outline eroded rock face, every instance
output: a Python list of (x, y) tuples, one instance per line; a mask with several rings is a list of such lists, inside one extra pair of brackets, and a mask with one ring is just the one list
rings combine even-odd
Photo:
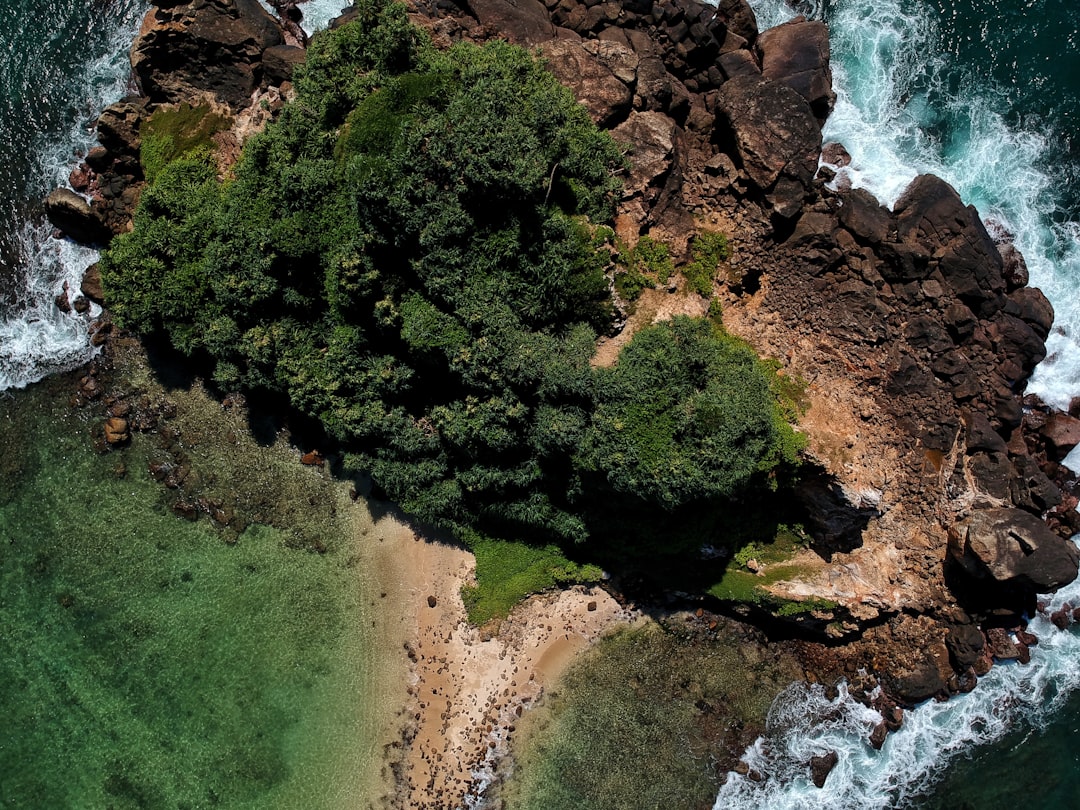
[(281, 26), (256, 0), (193, 0), (187, 3), (158, 0), (157, 6), (148, 13), (131, 53), (131, 62), (141, 93), (155, 103), (187, 101), (199, 92), (210, 93), (221, 102), (237, 108), (247, 105), (263, 77), (262, 55), (269, 48), (285, 44)]
[(1053, 591), (1076, 579), (1080, 554), (1075, 545), (1051, 532), (1043, 522), (1030, 513), (1014, 508), (996, 508), (976, 511), (969, 517), (957, 524), (950, 532), (949, 554), (971, 578), (1024, 594), (1031, 595)]

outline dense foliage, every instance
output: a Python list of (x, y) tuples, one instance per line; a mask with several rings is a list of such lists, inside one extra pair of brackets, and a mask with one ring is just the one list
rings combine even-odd
[[(793, 434), (775, 397), (772, 370), (711, 322), (683, 319), (640, 332), (612, 370), (589, 367), (598, 334), (610, 323), (609, 251), (597, 248), (597, 225), (611, 219), (623, 158), (619, 148), (530, 53), (501, 42), (436, 50), (407, 20), (402, 6), (361, 2), (360, 20), (316, 38), (295, 81), (297, 96), (266, 131), (249, 141), (231, 177), (219, 182), (210, 155), (196, 149), (159, 168), (141, 200), (134, 231), (117, 239), (102, 261), (108, 303), (123, 326), (163, 334), (182, 351), (211, 361), (218, 385), (281, 392), (346, 448), (349, 462), (408, 512), (449, 528), (549, 541), (584, 540), (596, 526), (594, 504), (614, 497), (669, 509), (737, 493), (782, 460), (793, 461)], [(665, 251), (647, 241), (637, 258), (651, 268), (671, 264)]]

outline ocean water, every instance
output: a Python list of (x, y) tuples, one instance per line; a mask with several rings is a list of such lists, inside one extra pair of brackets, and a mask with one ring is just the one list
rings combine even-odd
[(0, 20), (0, 41), (4, 52), (0, 64), (0, 140), (6, 151), (0, 166), (0, 332), (0, 390), (27, 385), (53, 371), (76, 367), (91, 356), (86, 317), (74, 313), (65, 315), (52, 302), (66, 283), (77, 291), (84, 270), (98, 258), (96, 252), (53, 237), (43, 214), (42, 198), (53, 188), (65, 183), (78, 154), (94, 144), (92, 125), (103, 107), (127, 93), (130, 73), (126, 50), (149, 3), (142, 0), (5, 0)]
[[(376, 793), (390, 701), (377, 613), (377, 587), (358, 539), (364, 508), (283, 446), (260, 447), (243, 435), (243, 418), (185, 389), (170, 393), (181, 415), (170, 424), (181, 432), (194, 475), (213, 491), (234, 490), (237, 504), (253, 504), (273, 517), (273, 525), (250, 524), (230, 545), (207, 517), (192, 523), (173, 513), (164, 488), (147, 474), (149, 459), (162, 457), (155, 435), (137, 435), (129, 448), (99, 455), (92, 447), (93, 408), (73, 412), (67, 402), (74, 383), (63, 374), (8, 395), (0, 403), (0, 688), (0, 808), (67, 810), (139, 808), (224, 808), (333, 810), (362, 806)], [(313, 526), (327, 551), (319, 555), (294, 546)]]
[[(916, 174), (930, 171), (948, 180), (994, 227), (1009, 232), (1027, 259), (1032, 284), (1043, 289), (1057, 310), (1047, 360), (1039, 366), (1027, 390), (1062, 408), (1080, 393), (1080, 54), (1080, 6), (1066, 0), (823, 0), (801, 5), (798, 11), (829, 23), (837, 104), (823, 135), (845, 145), (854, 158), (846, 176), (891, 206)], [(746, 761), (769, 778), (759, 784), (733, 774), (716, 799), (715, 810), (850, 808), (996, 809), (1019, 806), (1045, 810), (1079, 806), (1080, 776), (1076, 754), (1080, 731), (1080, 641), (1075, 630), (1060, 632), (1040, 616), (1030, 626), (1041, 640), (1029, 666), (997, 665), (973, 693), (941, 704), (929, 702), (908, 713), (904, 727), (876, 753), (865, 740), (879, 716), (844, 696), (829, 700), (818, 686), (793, 685), (772, 706), (768, 734), (746, 753)], [(841, 760), (821, 791), (809, 783), (808, 758), (835, 749)], [(795, 12), (779, 0), (753, 0), (762, 29), (790, 18)], [(1080, 586), (1074, 584), (1054, 597), (1053, 606), (1080, 600)]]

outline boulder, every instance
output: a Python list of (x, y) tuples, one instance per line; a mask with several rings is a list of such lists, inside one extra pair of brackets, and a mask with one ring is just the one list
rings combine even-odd
[(266, 81), (271, 85), (278, 86), (292, 80), (293, 71), (298, 65), (303, 64), (306, 58), (306, 51), (302, 48), (291, 45), (276, 45), (269, 48), (263, 53), (262, 62)]
[(1002, 507), (974, 511), (970, 516), (954, 525), (949, 533), (949, 554), (968, 576), (978, 581), (1006, 587), (1028, 595), (1053, 591), (1076, 579), (1080, 555), (1076, 546), (1053, 533), (1038, 517), (1019, 509)]
[(1022, 287), (1009, 293), (1005, 308), (1005, 312), (1019, 318), (1033, 328), (1040, 338), (1046, 340), (1054, 320), (1054, 312), (1053, 307), (1040, 289), (1031, 287)]
[(133, 96), (125, 98), (106, 107), (99, 117), (97, 123), (97, 138), (106, 153), (99, 158), (87, 156), (87, 163), (98, 172), (107, 168), (106, 157), (128, 156), (137, 158), (141, 142), (139, 131), (141, 122), (148, 114), (146, 99)]
[(85, 199), (69, 189), (59, 187), (49, 194), (45, 202), (46, 215), (51, 223), (67, 236), (77, 242), (85, 244), (106, 244), (111, 237), (111, 233), (101, 218)]
[(818, 756), (813, 756), (810, 761), (811, 777), (813, 784), (818, 788), (823, 788), (828, 777), (837, 764), (839, 759), (837, 752), (830, 751), (824, 755)]
[(613, 130), (611, 135), (618, 141), (631, 144), (629, 158), (631, 165), (630, 176), (625, 185), (624, 194), (628, 196), (643, 192), (648, 187), (659, 184), (671, 169), (677, 127), (674, 121), (664, 114), (655, 111), (633, 112), (627, 120)]
[(80, 289), (83, 295), (88, 299), (96, 303), (100, 304), (104, 303), (104, 295), (102, 287), (100, 269), (98, 263), (95, 262), (86, 269), (81, 284)]
[(952, 663), (957, 670), (963, 670), (974, 665), (982, 655), (985, 644), (984, 635), (974, 624), (959, 624), (949, 627), (945, 641)]
[(827, 25), (819, 21), (808, 21), (801, 16), (761, 33), (758, 38), (756, 48), (760, 57), (762, 74), (765, 78), (781, 82), (794, 90), (809, 103), (819, 123), (823, 123), (831, 111), (836, 98), (832, 88), (832, 76), (830, 66), (830, 49)]
[(1010, 242), (997, 245), (1003, 261), (1003, 273), (1008, 290), (1026, 287), (1029, 282), (1029, 272), (1023, 254)]
[(520, 45), (529, 46), (538, 46), (557, 38), (558, 30), (552, 22), (545, 5), (538, 0), (468, 0), (466, 7), (480, 23), (495, 35)]
[(119, 417), (110, 417), (105, 421), (104, 428), (104, 434), (106, 442), (110, 445), (117, 445), (122, 444), (127, 441), (130, 437), (128, 430), (128, 423), (126, 419)]
[(772, 187), (783, 172), (809, 183), (815, 173), (821, 144), (821, 134), (816, 118), (805, 99), (785, 84), (754, 75), (735, 77), (724, 84), (717, 95), (718, 125), (729, 132), (738, 158), (750, 178), (759, 189), (766, 191)]
[[(593, 120), (601, 127), (609, 128), (625, 118), (631, 109), (632, 93), (626, 82), (617, 77), (610, 68), (594, 55), (589, 53), (582, 43), (570, 40), (554, 40), (544, 44), (540, 49), (548, 70), (564, 85), (572, 90), (576, 99), (588, 110)], [(613, 48), (620, 48), (609, 43), (604, 44)], [(632, 57), (634, 53), (622, 48)], [(636, 71), (636, 58), (633, 63)]]
[(894, 206), (897, 228), (897, 242), (892, 247), (891, 263), (899, 280), (907, 281), (926, 278), (935, 270), (939, 270), (945, 282), (962, 301), (983, 317), (993, 314), (1004, 304), (1005, 285), (1002, 258), (974, 207), (964, 205), (958, 193), (945, 181), (933, 175), (920, 175), (913, 180)]
[(1080, 419), (1061, 412), (1054, 412), (1047, 419), (1040, 430), (1040, 434), (1045, 442), (1049, 454), (1054, 461), (1062, 461), (1080, 442)]
[(147, 14), (142, 29), (131, 50), (131, 63), (141, 93), (155, 103), (188, 101), (204, 93), (210, 93), (220, 101), (236, 109), (248, 106), (253, 93), (263, 80), (263, 54), (268, 49), (285, 43), (280, 24), (255, 0), (191, 0), (186, 3), (161, 3)]
[(865, 244), (877, 245), (886, 239), (893, 224), (892, 214), (879, 203), (872, 194), (864, 189), (853, 189), (840, 197), (842, 202), (839, 214), (840, 222), (857, 240)]
[(744, 0), (717, 0), (717, 16), (724, 23), (729, 34), (734, 34), (748, 44), (753, 44), (758, 36), (758, 27), (755, 15), (749, 3)]

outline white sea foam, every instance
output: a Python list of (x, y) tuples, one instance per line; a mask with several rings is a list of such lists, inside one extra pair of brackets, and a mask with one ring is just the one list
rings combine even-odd
[[(298, 7), (302, 14), (300, 25), (308, 36), (327, 28), (330, 22), (341, 14), (345, 9), (351, 5), (351, 0), (300, 0)], [(272, 15), (276, 16), (276, 12), (273, 6), (266, 0), (259, 0), (260, 4)]]
[[(933, 785), (949, 762), (979, 746), (994, 742), (1022, 724), (1037, 728), (1046, 723), (1080, 684), (1080, 637), (1075, 630), (1060, 631), (1040, 615), (1028, 627), (1040, 640), (1029, 665), (999, 664), (981, 679), (974, 692), (939, 703), (930, 701), (907, 713), (902, 729), (888, 736), (880, 752), (868, 744), (868, 735), (881, 716), (851, 699), (843, 688), (836, 699), (829, 701), (820, 685), (795, 684), (776, 699), (769, 713), (766, 733), (745, 754), (744, 761), (765, 778), (760, 782), (732, 773), (718, 794), (713, 810), (851, 810), (904, 806)], [(809, 759), (836, 750), (840, 759), (821, 790), (810, 781)], [(1075, 605), (1080, 599), (1080, 583), (1074, 583), (1051, 598), (1051, 611), (1067, 601)]]
[[(94, 355), (87, 334), (87, 317), (73, 312), (66, 314), (57, 309), (53, 301), (66, 287), (76, 294), (85, 269), (97, 259), (97, 252), (65, 240), (53, 239), (51, 227), (41, 221), (25, 224), (16, 236), (20, 272), (14, 273), (13, 308), (0, 322), (0, 390), (23, 387), (55, 372), (74, 368)], [(93, 123), (103, 107), (125, 94), (131, 75), (126, 52), (137, 30), (141, 13), (132, 13), (126, 24), (118, 26), (99, 54), (92, 55), (76, 80), (71, 96), (78, 110), (66, 132), (35, 144), (34, 176), (28, 184), (31, 193), (43, 194), (56, 185), (64, 185), (76, 161), (74, 156), (87, 151), (95, 142)]]

